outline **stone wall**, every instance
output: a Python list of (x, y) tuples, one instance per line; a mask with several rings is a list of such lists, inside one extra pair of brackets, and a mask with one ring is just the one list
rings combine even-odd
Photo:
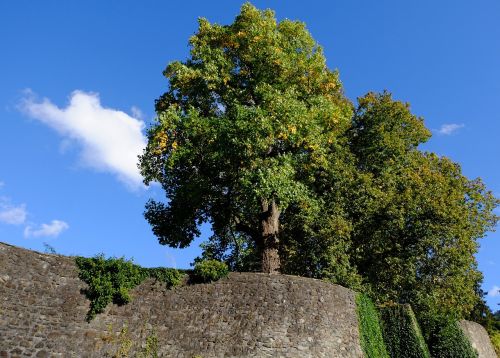
[(191, 285), (169, 290), (149, 279), (132, 292), (133, 301), (124, 306), (111, 305), (104, 314), (100, 314), (90, 324), (84, 321), (90, 303), (80, 291), (86, 286), (78, 277), (73, 258), (55, 255), (46, 255), (0, 243), (0, 357), (64, 357), (145, 356), (157, 351), (159, 356), (172, 357), (237, 357), (252, 356), (315, 357), (362, 357), (355, 307), (354, 292), (342, 287), (315, 280), (291, 276), (242, 273), (233, 273), (227, 278), (212, 284)]
[(479, 358), (498, 358), (495, 352), (487, 332), (484, 327), (477, 323), (469, 321), (463, 320), (459, 322), (459, 324), (462, 330), (469, 339), (474, 349), (476, 349), (479, 354)]

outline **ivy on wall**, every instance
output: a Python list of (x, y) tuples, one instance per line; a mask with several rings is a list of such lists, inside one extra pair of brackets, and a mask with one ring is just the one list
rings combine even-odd
[(76, 257), (75, 261), (79, 271), (79, 278), (88, 284), (88, 288), (84, 290), (85, 296), (91, 301), (89, 310), (86, 317), (87, 321), (91, 321), (97, 314), (102, 313), (108, 304), (112, 302), (116, 304), (121, 305), (128, 303), (131, 300), (129, 291), (141, 283), (147, 278), (153, 278), (166, 284), (169, 289), (180, 284), (185, 274), (178, 270), (169, 268), (143, 268), (124, 258), (104, 258), (103, 254), (92, 258)]
[(229, 269), (225, 263), (215, 260), (205, 260), (197, 262), (193, 271), (182, 271), (170, 268), (144, 268), (124, 258), (106, 258), (102, 255), (98, 255), (92, 258), (76, 257), (75, 261), (79, 271), (79, 278), (89, 285), (84, 291), (86, 297), (91, 301), (89, 310), (86, 319), (90, 322), (97, 314), (102, 313), (110, 302), (120, 305), (127, 304), (131, 299), (129, 291), (148, 278), (152, 278), (164, 283), (170, 288), (180, 285), (186, 276), (190, 276), (189, 281), (195, 283), (212, 282), (228, 275)]

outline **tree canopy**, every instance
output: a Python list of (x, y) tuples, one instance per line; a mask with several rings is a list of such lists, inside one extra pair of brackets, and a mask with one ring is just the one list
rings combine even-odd
[(151, 201), (147, 206), (146, 215), (161, 243), (179, 247), (186, 247), (199, 232), (198, 225), (205, 221), (211, 222), (216, 240), (237, 242), (242, 235), (260, 253), (263, 271), (274, 272), (280, 268), (278, 252), (280, 220), (291, 204), (309, 210), (321, 200), (313, 188), (318, 172), (324, 172), (334, 164), (329, 157), (340, 149), (338, 137), (349, 127), (353, 107), (344, 96), (337, 73), (328, 69), (321, 49), (300, 22), (285, 20), (278, 23), (271, 10), (261, 11), (246, 3), (233, 24), (226, 26), (214, 25), (200, 18), (198, 32), (190, 39), (191, 55), (187, 61), (170, 63), (164, 72), (170, 83), (170, 89), (155, 102), (159, 122), (150, 129), (148, 146), (141, 160), (142, 172), (147, 183), (155, 179), (164, 187), (169, 205)]
[(478, 239), (494, 228), (498, 219), (492, 211), (500, 203), (479, 179), (470, 180), (463, 175), (459, 165), (444, 157), (421, 151), (418, 146), (432, 136), (422, 119), (411, 113), (409, 105), (393, 99), (389, 93), (368, 93), (354, 104), (345, 97), (337, 71), (328, 70), (322, 50), (301, 22), (286, 20), (278, 22), (271, 10), (261, 11), (246, 3), (232, 24), (221, 26), (200, 18), (198, 31), (190, 38), (191, 53), (185, 62), (171, 62), (163, 73), (169, 82), (169, 89), (156, 100), (157, 122), (148, 130), (148, 144), (139, 162), (146, 183), (159, 182), (166, 193), (166, 202), (149, 200), (145, 215), (160, 243), (182, 248), (187, 246), (200, 234), (199, 227), (204, 221), (211, 224), (213, 235), (204, 245), (204, 258), (225, 260), (231, 269), (289, 273), (324, 279), (350, 287), (362, 287), (380, 302), (411, 303), (424, 320), (438, 315), (460, 317), (467, 315), (478, 302), (477, 286), (482, 279), (474, 257), (478, 247)]
[(418, 144), (430, 138), (430, 133), (424, 126), (422, 120), (411, 114), (408, 105), (393, 100), (388, 92), (377, 95), (370, 93), (359, 100), (359, 105), (353, 118), (353, 125), (350, 131), (351, 149), (357, 157), (357, 169), (359, 174), (368, 177), (364, 192), (352, 207), (353, 229), (351, 237), (353, 250), (351, 257), (359, 273), (369, 285), (380, 302), (392, 301), (412, 304), (422, 320), (445, 316), (461, 318), (467, 315), (478, 301), (476, 286), (482, 279), (474, 256), (478, 248), (477, 240), (493, 229), (498, 219), (493, 210), (499, 202), (479, 179), (469, 180), (461, 172), (460, 166), (449, 159), (418, 150)]

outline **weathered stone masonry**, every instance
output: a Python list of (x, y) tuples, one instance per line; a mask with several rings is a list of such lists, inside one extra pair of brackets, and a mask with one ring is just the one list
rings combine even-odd
[(477, 323), (463, 320), (459, 322), (459, 324), (462, 330), (469, 339), (472, 345), (477, 351), (479, 355), (479, 358), (498, 358), (495, 352), (487, 332), (484, 327)]
[[(291, 276), (242, 273), (233, 273), (227, 278), (212, 284), (191, 285), (170, 290), (152, 280), (146, 281), (132, 292), (133, 302), (121, 307), (112, 305), (89, 324), (84, 320), (90, 303), (80, 291), (87, 285), (79, 279), (73, 257), (43, 254), (0, 243), (0, 358), (17, 357), (93, 357), (118, 356), (141, 357), (144, 352), (156, 350), (161, 357), (324, 357), (362, 357), (355, 306), (354, 292), (343, 287), (316, 280)], [(473, 322), (461, 321), (461, 327), (479, 353), (480, 358), (496, 358), (488, 336), (483, 327)]]
[(192, 285), (170, 290), (151, 280), (134, 289), (132, 302), (122, 307), (113, 305), (89, 323), (84, 321), (90, 303), (80, 292), (86, 284), (79, 280), (73, 258), (55, 255), (46, 255), (0, 243), (0, 357), (103, 357), (125, 352), (133, 356), (151, 347), (152, 337), (157, 337), (159, 357), (244, 357), (248, 356), (317, 357), (362, 357), (355, 307), (354, 292), (342, 287), (315, 280), (291, 276), (240, 273), (233, 273), (227, 278), (212, 284)]

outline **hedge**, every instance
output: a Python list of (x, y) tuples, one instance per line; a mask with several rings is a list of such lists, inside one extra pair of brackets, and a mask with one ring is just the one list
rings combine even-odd
[(361, 345), (366, 358), (389, 358), (383, 339), (379, 316), (377, 309), (369, 297), (358, 293), (356, 296), (356, 303), (359, 326)]
[(380, 309), (384, 340), (389, 354), (391, 358), (430, 358), (430, 354), (411, 306), (407, 304), (394, 304)]
[(491, 342), (492, 342), (494, 348), (497, 355), (500, 357), (500, 331), (496, 330), (493, 330), (490, 334), (489, 332)]
[(433, 358), (477, 358), (478, 354), (472, 346), (470, 342), (461, 329), (456, 320), (447, 319), (442, 321), (431, 331), (430, 338), (428, 342), (431, 354)]

